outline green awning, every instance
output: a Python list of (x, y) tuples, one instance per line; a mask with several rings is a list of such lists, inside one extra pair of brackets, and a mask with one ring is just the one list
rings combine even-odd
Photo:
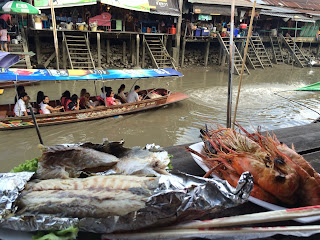
[(320, 82), (319, 82), (312, 84), (301, 88), (294, 90), (297, 91), (320, 91)]

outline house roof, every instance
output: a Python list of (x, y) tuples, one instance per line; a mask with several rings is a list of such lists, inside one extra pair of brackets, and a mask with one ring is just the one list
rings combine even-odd
[[(257, 3), (262, 4), (275, 6), (282, 7), (292, 8), (309, 10), (320, 11), (320, 1), (318, 0), (257, 0)], [(250, 1), (253, 2), (253, 0)]]
[[(231, 1), (229, 0), (188, 0), (188, 2), (192, 3), (207, 4), (214, 5), (218, 5), (231, 6)], [(249, 0), (236, 0), (235, 2), (235, 6), (238, 7), (247, 7), (252, 8), (253, 6), (253, 0), (252, 2)], [(256, 8), (263, 8), (266, 6), (257, 3), (256, 6)]]

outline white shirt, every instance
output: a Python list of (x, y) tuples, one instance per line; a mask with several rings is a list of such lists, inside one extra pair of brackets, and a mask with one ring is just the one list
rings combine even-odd
[(49, 109), (47, 109), (48, 104), (44, 104), (42, 101), (40, 104), (41, 111), (42, 109), (43, 114), (50, 114), (51, 113)]
[(15, 115), (18, 116), (24, 116), (24, 112), (26, 111), (26, 106), (25, 102), (21, 99), (19, 99), (15, 105), (14, 110)]
[(127, 102), (130, 103), (138, 101), (139, 97), (138, 93), (134, 91), (130, 91), (128, 94), (127, 98)]

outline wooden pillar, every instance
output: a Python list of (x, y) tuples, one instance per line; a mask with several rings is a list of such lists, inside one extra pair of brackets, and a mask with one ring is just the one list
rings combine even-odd
[(41, 64), (41, 44), (38, 33), (36, 30), (35, 34), (35, 38), (36, 50), (37, 64)]
[(226, 62), (226, 57), (227, 55), (225, 50), (223, 50), (223, 53), (221, 62), (221, 66), (224, 67)]
[(136, 65), (138, 68), (140, 63), (139, 62), (140, 46), (140, 37), (138, 33), (136, 36)]
[(176, 42), (175, 46), (177, 49), (178, 62), (179, 62), (180, 50), (181, 34), (182, 17), (182, 10), (183, 4), (183, 0), (179, 0), (179, 4), (180, 14), (178, 20), (178, 22), (176, 28), (176, 34), (175, 38)]
[(219, 51), (218, 64), (219, 65), (221, 65), (222, 59), (222, 55), (223, 49), (221, 45), (220, 46)]
[(63, 57), (62, 55), (63, 59), (63, 69), (67, 69), (67, 55), (66, 42), (64, 38), (63, 37), (62, 44), (62, 53)]
[(106, 60), (108, 64), (111, 62), (111, 56), (110, 43), (110, 39), (107, 39), (106, 44), (106, 52), (107, 50), (106, 55)]
[(145, 35), (141, 35), (143, 36), (142, 43), (142, 68), (145, 68), (145, 52), (146, 48), (145, 39)]
[(181, 63), (181, 67), (185, 66), (184, 65), (185, 52), (186, 44), (186, 38), (183, 38), (182, 50)]
[(101, 61), (102, 57), (101, 52), (101, 44), (100, 33), (97, 33), (97, 48), (98, 62), (98, 66), (96, 67), (101, 68)]
[(204, 66), (207, 67), (208, 63), (209, 54), (210, 46), (210, 40), (208, 40), (205, 47), (204, 63)]
[(123, 43), (123, 63), (126, 64), (127, 63), (126, 48), (126, 40), (124, 40)]
[(319, 41), (318, 46), (316, 54), (316, 58), (317, 57), (319, 56), (320, 48), (320, 43)]
[(171, 36), (170, 37), (170, 38), (168, 42), (167, 43), (167, 49), (168, 53), (172, 56), (172, 44), (173, 40)]
[(166, 35), (164, 35), (164, 42), (163, 40), (164, 44), (164, 45), (166, 48), (167, 50), (167, 44), (168, 36)]
[(131, 63), (134, 64), (135, 64), (135, 45), (134, 38), (131, 38), (131, 49), (130, 47), (131, 51)]

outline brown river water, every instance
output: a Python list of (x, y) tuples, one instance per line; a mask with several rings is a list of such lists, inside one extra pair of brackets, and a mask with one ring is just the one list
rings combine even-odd
[[(164, 147), (200, 141), (199, 130), (206, 123), (219, 123), (225, 125), (226, 117), (228, 72), (220, 71), (218, 67), (212, 68), (195, 67), (180, 70), (185, 76), (181, 78), (147, 79), (139, 80), (137, 84), (144, 88), (163, 87), (175, 92), (179, 91), (188, 94), (190, 98), (181, 102), (157, 109), (134, 114), (99, 120), (44, 127), (40, 128), (43, 140), (46, 145), (83, 142), (88, 141), (99, 143), (105, 138), (114, 141), (124, 139), (127, 147), (138, 146), (144, 146), (149, 143), (155, 143)], [(279, 65), (263, 70), (251, 70), (251, 75), (244, 77), (241, 92), (237, 120), (245, 127), (262, 126), (262, 130), (269, 130), (306, 124), (310, 123), (319, 116), (320, 108), (318, 92), (297, 92), (289, 91), (303, 86), (320, 81), (320, 68), (306, 68), (302, 69), (286, 65)], [(31, 159), (40, 155), (38, 147), (38, 140), (35, 129), (22, 129), (24, 130), (0, 131), (0, 171), (7, 171), (27, 159)], [(26, 91), (30, 96), (33, 102), (36, 98), (36, 92), (41, 90), (52, 99), (59, 99), (62, 93), (66, 90), (79, 95), (81, 89), (86, 88), (93, 96), (94, 92), (94, 83), (87, 81), (66, 81), (64, 82), (42, 82), (36, 85), (26, 87)], [(133, 84), (135, 80), (118, 80), (105, 82), (105, 86), (111, 86), (115, 92), (121, 84), (125, 83), (128, 91)], [(3, 95), (0, 95), (0, 104), (12, 103), (14, 98), (14, 89), (6, 89)], [(235, 104), (236, 94), (238, 88), (239, 76), (234, 76), (233, 100)], [(291, 102), (273, 93), (282, 91), (280, 95), (295, 101)], [(97, 83), (97, 89), (101, 89), (102, 83)]]

